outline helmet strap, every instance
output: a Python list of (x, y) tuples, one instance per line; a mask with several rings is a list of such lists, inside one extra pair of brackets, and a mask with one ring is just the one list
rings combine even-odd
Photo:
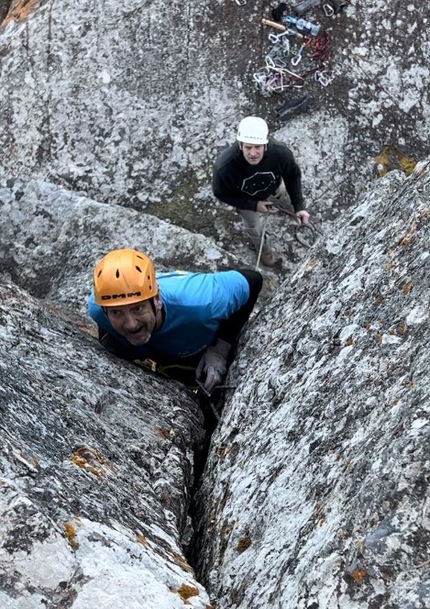
[(158, 330), (163, 326), (165, 318), (165, 310), (160, 299), (159, 294), (151, 299), (151, 305), (154, 315), (156, 319), (156, 328), (154, 331)]

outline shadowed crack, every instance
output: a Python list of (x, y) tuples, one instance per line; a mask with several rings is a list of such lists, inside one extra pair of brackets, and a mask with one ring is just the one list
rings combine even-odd
[(7, 15), (9, 11), (12, 1), (13, 0), (0, 0), (0, 24), (1, 24)]

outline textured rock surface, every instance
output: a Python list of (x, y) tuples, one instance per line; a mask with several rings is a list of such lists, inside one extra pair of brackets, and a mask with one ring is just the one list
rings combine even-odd
[[(124, 0), (86, 1), (49, 0), (22, 4), (22, 21), (10, 21), (12, 15), (18, 20), (20, 1), (4, 23), (8, 24), (0, 35), (0, 66), (2, 85), (0, 96), (0, 175), (50, 180), (83, 192), (101, 202), (133, 206), (215, 238), (249, 262), (251, 253), (241, 247), (241, 240), (230, 239), (240, 231), (236, 215), (225, 206), (214, 203), (209, 189), (210, 170), (216, 151), (233, 140), (237, 121), (246, 113), (258, 113), (266, 117), (272, 130), (292, 147), (303, 170), (306, 201), (313, 214), (326, 219), (335, 216), (340, 208), (354, 204), (359, 193), (369, 185), (378, 152), (378, 167), (411, 166), (411, 157), (422, 158), (429, 153), (430, 105), (428, 95), (430, 52), (429, 3), (415, 3), (351, 0), (339, 19), (327, 19), (320, 8), (307, 15), (332, 33), (332, 57), (330, 68), (337, 77), (327, 88), (309, 80), (304, 88), (313, 97), (309, 112), (292, 118), (288, 123), (278, 121), (275, 111), (287, 94), (265, 100), (253, 89), (252, 74), (259, 69), (270, 46), (267, 37), (270, 30), (260, 24), (262, 14), (268, 16), (276, 2), (251, 1), (241, 8), (232, 0), (202, 0), (193, 2)], [(276, 247), (286, 258), (296, 257), (291, 250), (291, 233), (272, 218)]]
[(33, 609), (44, 607), (69, 607), (87, 609), (99, 606), (108, 609), (127, 603), (129, 608), (158, 607), (168, 609), (189, 606), (201, 609), (209, 607), (208, 598), (183, 556), (180, 541), (185, 528), (193, 473), (193, 447), (201, 436), (199, 411), (194, 401), (177, 385), (163, 382), (136, 368), (110, 357), (95, 346), (96, 342), (71, 327), (15, 286), (2, 282), (0, 293), (0, 473), (0, 606), (4, 609)]
[(98, 203), (82, 195), (48, 183), (38, 181), (0, 180), (0, 210), (2, 217), (0, 252), (0, 270), (8, 274), (14, 282), (38, 297), (69, 305), (69, 310), (85, 314), (85, 301), (91, 286), (93, 266), (111, 248), (133, 247), (143, 251), (153, 259), (158, 269), (213, 270), (238, 264), (233, 256), (216, 246), (212, 240), (137, 211)]
[(10, 153), (2, 161), (8, 174), (53, 177), (108, 202), (120, 200), (144, 206), (148, 198), (156, 200), (177, 186), (178, 176), (201, 164), (207, 154), (205, 142), (208, 133), (219, 139), (223, 129), (216, 127), (230, 114), (237, 114), (244, 98), (228, 65), (218, 67), (216, 73), (205, 67), (212, 54), (217, 55), (223, 43), (221, 36), (213, 37), (209, 45), (206, 30), (220, 6), (207, 0), (184, 6), (182, 2), (166, 3), (161, 0), (144, 2), (140, 0), (71, 2), (50, 0), (41, 4), (30, 17), (15, 23), (9, 20), (0, 42), (2, 78), (8, 83), (2, 97), (1, 112), (3, 119), (2, 147)]
[(199, 551), (202, 581), (217, 600), (217, 609), (258, 608), (294, 609), (317, 608), (377, 608), (403, 609), (422, 608), (430, 606), (430, 498), (429, 494), (430, 402), (429, 324), (430, 246), (430, 161), (420, 164), (408, 179), (393, 171), (350, 213), (345, 212), (337, 231), (320, 245), (256, 320), (229, 381), (239, 384), (225, 406), (222, 423), (216, 433), (200, 497), (201, 507)]
[[(233, 140), (237, 121), (248, 112), (266, 117), (273, 132), (291, 146), (304, 172), (304, 193), (312, 215), (326, 221), (325, 237), (290, 283), (284, 277), (307, 252), (292, 244), (292, 233), (278, 217), (269, 219), (276, 246), (284, 258), (284, 267), (276, 270), (280, 291), (247, 336), (246, 347), (231, 377), (240, 385), (227, 404), (201, 493), (196, 558), (201, 564), (201, 577), (218, 608), (332, 609), (419, 609), (429, 604), (429, 426), (428, 173), (424, 165), (409, 179), (396, 172), (374, 185), (371, 177), (396, 166), (410, 172), (415, 160), (429, 154), (429, 4), (352, 0), (339, 20), (324, 19), (320, 10), (309, 15), (332, 32), (334, 81), (327, 89), (309, 81), (310, 109), (285, 124), (274, 118), (279, 98), (262, 99), (252, 88), (252, 73), (261, 65), (269, 32), (259, 21), (276, 3), (248, 1), (243, 8), (231, 0), (188, 2), (126, 1), (0, 0), (0, 212), (0, 295), (0, 608), (13, 609), (118, 607), (127, 599), (127, 607), (204, 607), (210, 601), (180, 551), (192, 479), (192, 445), (200, 437), (199, 412), (187, 392), (106, 356), (89, 336), (93, 328), (82, 316), (93, 263), (111, 247), (138, 247), (154, 257), (158, 267), (211, 269), (253, 262), (254, 255), (242, 243), (237, 215), (211, 199), (210, 170), (216, 151)], [(366, 198), (335, 227), (328, 222), (368, 190)], [(275, 277), (266, 273), (266, 287)], [(206, 235), (191, 234), (178, 225)]]

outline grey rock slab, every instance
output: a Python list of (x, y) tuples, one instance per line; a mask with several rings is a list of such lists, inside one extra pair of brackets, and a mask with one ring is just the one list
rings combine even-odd
[(189, 525), (187, 515), (193, 481), (194, 449), (201, 440), (201, 414), (195, 400), (177, 383), (160, 380), (151, 374), (108, 355), (95, 341), (66, 322), (14, 284), (2, 281), (0, 295), (0, 603), (3, 609), (35, 609), (43, 606), (85, 608), (100, 606), (108, 609), (126, 604), (130, 608), (152, 607), (208, 609), (210, 600), (184, 557), (181, 541)]
[[(226, 206), (215, 202), (210, 190), (211, 167), (218, 151), (234, 141), (236, 126), (244, 114), (260, 114), (266, 118), (272, 131), (292, 148), (302, 169), (306, 205), (317, 220), (327, 222), (351, 205), (373, 183), (377, 165), (374, 158), (386, 146), (398, 150), (390, 164), (399, 168), (408, 155), (419, 159), (428, 154), (430, 115), (428, 66), (430, 62), (429, 4), (351, 0), (338, 18), (329, 20), (319, 8), (306, 15), (330, 33), (332, 55), (326, 70), (336, 78), (326, 88), (310, 77), (303, 88), (265, 99), (255, 90), (252, 75), (260, 68), (271, 45), (267, 38), (272, 29), (261, 25), (261, 5), (250, 2), (240, 8), (233, 0), (188, 2), (154, 0), (142, 3), (135, 0), (80, 3), (60, 0), (41, 3), (21, 21), (9, 22), (0, 34), (0, 65), (2, 84), (0, 99), (0, 174), (53, 181), (103, 202), (142, 209), (187, 228), (224, 241), (232, 252), (243, 257), (236, 213)], [(276, 249), (285, 258), (288, 272), (307, 253), (295, 246), (290, 229), (279, 220), (271, 219)], [(307, 92), (313, 100), (307, 112), (285, 121), (278, 120), (275, 110), (286, 98)], [(269, 6), (262, 11), (268, 16)]]
[(250, 327), (228, 381), (238, 387), (229, 394), (219, 427), (212, 439), (212, 447), (198, 500), (198, 556), (200, 578), (217, 602), (218, 609), (340, 607), (344, 609), (426, 607), (430, 604), (430, 567), (428, 549), (430, 530), (429, 462), (430, 434), (429, 294), (430, 276), (430, 159), (425, 160), (406, 178), (399, 172), (391, 172), (350, 211), (345, 212), (327, 240), (319, 243), (293, 276), (286, 281)]
[(246, 101), (240, 76), (230, 70), (231, 62), (217, 63), (214, 70), (211, 58), (222, 53), (225, 34), (207, 31), (214, 17), (223, 13), (220, 3), (206, 1), (194, 3), (127, 0), (123, 1), (109, 0), (103, 3), (56, 0), (43, 3), (25, 20), (9, 23), (0, 36), (2, 82), (6, 83), (1, 100), (2, 131), (1, 145), (8, 153), (1, 161), (8, 174), (44, 178), (53, 178), (106, 202), (121, 200), (125, 205), (129, 201), (143, 209), (149, 200), (160, 201), (160, 197), (175, 190), (179, 175), (192, 171), (207, 161), (207, 134), (212, 133), (212, 140), (223, 135), (220, 126), (226, 116), (237, 114)]
[(2, 217), (0, 253), (0, 270), (8, 274), (13, 281), (34, 295), (68, 305), (70, 310), (85, 314), (85, 302), (91, 288), (93, 268), (98, 260), (110, 250), (120, 248), (136, 248), (152, 258), (158, 270), (169, 269), (212, 271), (220, 267), (238, 266), (237, 259), (217, 245), (214, 240), (173, 225), (148, 214), (97, 202), (88, 198), (82, 193), (77, 193), (54, 184), (34, 180), (26, 181), (5, 179), (0, 181), (0, 209)]

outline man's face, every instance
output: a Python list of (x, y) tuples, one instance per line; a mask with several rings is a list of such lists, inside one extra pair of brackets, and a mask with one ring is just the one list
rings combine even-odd
[(257, 165), (262, 159), (264, 155), (265, 149), (265, 145), (257, 145), (242, 143), (241, 145), (241, 149), (244, 157), (247, 162), (252, 165)]
[(157, 297), (154, 298), (155, 313), (150, 299), (131, 304), (114, 307), (105, 307), (107, 317), (115, 330), (129, 341), (134, 346), (140, 346), (146, 344), (150, 339), (153, 332), (157, 327), (158, 312), (161, 311), (161, 300)]

